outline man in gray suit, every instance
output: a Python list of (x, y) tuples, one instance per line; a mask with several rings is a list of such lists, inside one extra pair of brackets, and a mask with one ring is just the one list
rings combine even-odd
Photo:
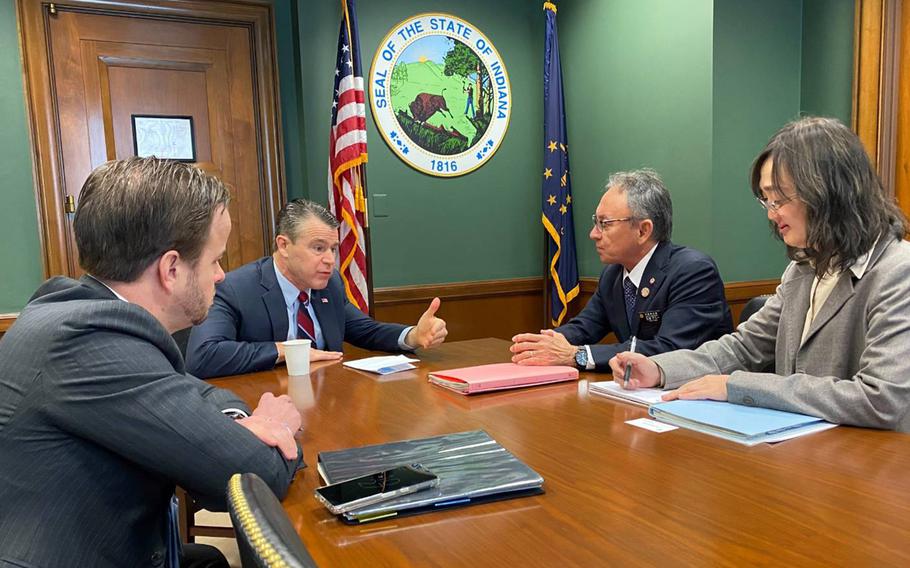
[[(752, 167), (752, 191), (766, 211), (775, 234), (786, 243), (792, 262), (785, 271), (776, 292), (759, 312), (738, 327), (736, 332), (706, 343), (694, 351), (681, 350), (649, 358), (629, 353), (618, 354), (610, 363), (616, 381), (621, 382), (625, 365), (633, 364), (632, 386), (679, 388), (664, 399), (713, 399), (807, 414), (836, 423), (910, 432), (910, 243), (904, 240), (908, 226), (892, 196), (884, 190), (858, 136), (834, 119), (808, 117), (789, 124), (773, 136)], [(775, 373), (762, 372), (773, 362)]]
[[(256, 472), (282, 497), (301, 464), (301, 451), (294, 437), (301, 420), (289, 397), (265, 394), (254, 412), (235, 396), (185, 374), (183, 359), (170, 334), (204, 319), (223, 272), (219, 264), (231, 228), (226, 187), (194, 166), (164, 160), (134, 158), (99, 166), (84, 184), (73, 224), (84, 275), (79, 281), (58, 277), (43, 283), (0, 344), (0, 566), (86, 566), (97, 567), (197, 565), (190, 558), (201, 550), (188, 546), (182, 559), (175, 533), (172, 496), (177, 483), (208, 508), (224, 508), (227, 479), (235, 472)], [(227, 566), (215, 549), (205, 566)]]

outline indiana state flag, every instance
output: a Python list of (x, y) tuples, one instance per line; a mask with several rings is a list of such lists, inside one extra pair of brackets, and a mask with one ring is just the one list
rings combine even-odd
[(568, 304), (579, 294), (579, 287), (575, 245), (572, 202), (562, 81), (558, 42), (555, 5), (545, 1), (544, 8), (546, 16), (546, 34), (544, 68), (544, 129), (545, 133), (544, 166), (542, 185), (542, 222), (548, 236), (548, 266), (550, 313), (553, 327), (561, 324), (568, 310)]

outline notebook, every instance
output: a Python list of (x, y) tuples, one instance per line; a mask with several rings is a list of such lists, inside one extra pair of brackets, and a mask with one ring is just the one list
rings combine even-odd
[(644, 388), (632, 390), (623, 389), (621, 385), (614, 381), (601, 381), (588, 384), (588, 391), (594, 394), (606, 397), (623, 402), (630, 403), (640, 406), (647, 407), (662, 402), (661, 396), (670, 392), (659, 388)]
[(352, 525), (409, 514), (415, 514), (447, 508), (542, 493), (543, 478), (490, 437), (485, 431), (476, 430), (432, 437), (333, 451), (320, 452), (318, 456), (318, 470), (325, 483), (335, 483), (406, 463), (420, 463), (438, 476), (441, 481), (437, 487), (350, 511), (342, 515), (342, 520)]
[(492, 364), (437, 371), (428, 374), (428, 381), (438, 385), (466, 395), (475, 393), (531, 386), (578, 379), (579, 374), (577, 368), (566, 366), (522, 366), (512, 363)]
[(661, 421), (716, 436), (750, 446), (765, 442), (777, 442), (837, 426), (816, 417), (770, 409), (733, 404), (726, 402), (703, 400), (676, 400), (652, 405), (648, 410), (651, 416)]

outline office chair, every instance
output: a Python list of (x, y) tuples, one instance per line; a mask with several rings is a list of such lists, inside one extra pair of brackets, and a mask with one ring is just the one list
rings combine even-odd
[(227, 494), (230, 515), (235, 529), (243, 568), (272, 568), (283, 567), (294, 568), (301, 567), (309, 568), (317, 566), (291, 524), (279, 501), (264, 481), (254, 473), (237, 474), (232, 476), (228, 483)]
[(741, 324), (749, 319), (753, 315), (759, 312), (771, 295), (760, 295), (749, 300), (743, 308), (740, 314), (738, 323)]

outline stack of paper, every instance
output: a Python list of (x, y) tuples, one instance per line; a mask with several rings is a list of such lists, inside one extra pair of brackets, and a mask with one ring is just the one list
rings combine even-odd
[(646, 407), (662, 402), (661, 396), (673, 391), (665, 391), (659, 388), (644, 388), (632, 390), (623, 389), (616, 381), (601, 381), (588, 384), (588, 388), (589, 392), (623, 402), (630, 403), (641, 406)]
[(380, 356), (372, 357), (351, 361), (344, 361), (343, 366), (351, 368), (376, 373), (381, 375), (385, 375), (397, 372), (416, 368), (412, 363), (420, 360), (402, 355), (396, 355), (394, 356)]
[(463, 394), (524, 387), (578, 379), (578, 370), (573, 367), (563, 366), (522, 366), (512, 363), (499, 363), (432, 372), (428, 376), (428, 381)]
[(765, 442), (776, 442), (832, 428), (836, 425), (811, 416), (764, 408), (739, 405), (726, 402), (703, 400), (676, 400), (652, 405), (649, 409), (649, 414), (658, 420), (730, 440), (750, 446)]

